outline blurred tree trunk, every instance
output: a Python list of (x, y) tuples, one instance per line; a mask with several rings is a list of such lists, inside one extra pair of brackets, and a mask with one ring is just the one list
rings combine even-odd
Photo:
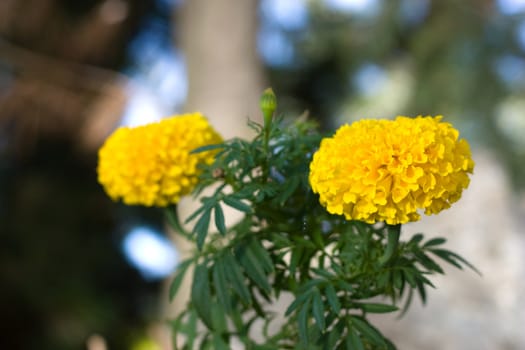
[[(190, 112), (199, 111), (208, 117), (213, 126), (227, 139), (235, 136), (250, 137), (253, 131), (246, 126), (247, 119), (260, 121), (262, 117), (258, 108), (259, 96), (264, 86), (263, 70), (256, 51), (257, 19), (257, 10), (258, 2), (254, 0), (194, 0), (186, 1), (177, 14), (176, 39), (185, 55), (188, 72), (189, 88), (185, 111)], [(188, 277), (178, 295), (171, 305), (165, 307), (166, 316), (171, 317), (183, 309), (188, 299), (191, 283)], [(173, 237), (183, 260), (193, 246), (174, 232)], [(184, 199), (179, 206), (179, 213), (183, 219), (196, 208), (196, 203)], [(235, 220), (229, 212), (230, 221)]]
[(250, 135), (251, 130), (246, 127), (247, 117), (254, 119), (259, 118), (258, 99), (263, 87), (262, 67), (256, 52), (257, 18), (257, 0), (193, 0), (185, 2), (179, 17), (178, 37), (186, 58), (189, 81), (189, 92), (185, 110), (190, 112), (198, 110), (209, 117), (211, 122), (225, 138), (243, 135)]

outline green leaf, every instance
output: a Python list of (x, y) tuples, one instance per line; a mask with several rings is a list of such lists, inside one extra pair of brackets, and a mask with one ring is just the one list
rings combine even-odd
[(204, 244), (208, 231), (210, 220), (211, 214), (211, 210), (206, 210), (203, 214), (199, 219), (194, 227), (193, 231), (197, 236), (196, 240), (198, 249), (201, 250)]
[(300, 183), (300, 178), (296, 177), (292, 177), (290, 181), (288, 181), (284, 184), (286, 184), (284, 191), (281, 192), (277, 199), (278, 199), (280, 205), (283, 206), (285, 203), (290, 197), (294, 192)]
[(326, 282), (326, 280), (322, 279), (314, 278), (316, 279), (311, 279), (306, 282), (299, 287), (298, 292), (301, 293), (309, 291), (309, 290), (313, 290), (313, 288), (318, 286), (318, 285)]
[(423, 246), (423, 248), (427, 248), (433, 246), (441, 245), (445, 243), (447, 239), (438, 237), (427, 241)]
[(324, 305), (322, 299), (321, 294), (318, 288), (316, 286), (313, 291), (312, 306), (312, 312), (315, 320), (318, 327), (321, 332), (324, 332), (325, 326)]
[(227, 313), (230, 313), (232, 309), (232, 303), (230, 295), (226, 278), (226, 274), (223, 259), (219, 258), (213, 267), (213, 272), (212, 274), (215, 291), (217, 295), (218, 302), (222, 305)]
[[(189, 308), (186, 312), (182, 313), (180, 317), (177, 319), (179, 322), (173, 326), (174, 336), (178, 333), (184, 334), (187, 341), (183, 349), (193, 349), (194, 340), (197, 338), (197, 324), (198, 318), (195, 309)], [(182, 317), (187, 315), (187, 319), (186, 322), (180, 322)]]
[(327, 279), (328, 280), (332, 279), (334, 276), (328, 271), (324, 269), (318, 268), (311, 268), (312, 272), (313, 272), (317, 275), (321, 277), (323, 277)]
[(236, 253), (237, 259), (250, 279), (262, 290), (267, 293), (271, 293), (271, 287), (269, 283), (266, 275), (261, 265), (251, 250), (245, 245), (238, 247)]
[(244, 277), (241, 269), (238, 263), (234, 258), (229, 252), (224, 255), (224, 266), (226, 277), (235, 291), (246, 305), (251, 303), (251, 295), (247, 287), (246, 288)]
[(424, 267), (430, 271), (435, 272), (437, 272), (441, 274), (445, 274), (442, 268), (433, 260), (427, 255), (420, 251), (415, 251), (414, 254), (419, 263), (421, 263)]
[(322, 250), (325, 246), (325, 243), (323, 239), (323, 236), (320, 230), (314, 229), (312, 232), (312, 238), (316, 246), (316, 248), (318, 248)]
[(308, 323), (310, 304), (310, 300), (307, 300), (302, 306), (298, 314), (298, 318), (297, 319), (298, 322), (299, 338), (302, 344), (306, 346), (308, 345)]
[(390, 269), (386, 270), (382, 271), (384, 272), (380, 272), (377, 278), (377, 284), (378, 288), (385, 288), (390, 282), (392, 275), (392, 273)]
[(330, 306), (334, 312), (335, 314), (339, 314), (341, 309), (341, 306), (334, 287), (332, 284), (327, 284), (327, 285), (324, 290), (326, 298)]
[(195, 270), (194, 275), (191, 293), (191, 301), (199, 317), (209, 329), (213, 329), (212, 319), (211, 314), (211, 295), (208, 277), (208, 269), (204, 263), (197, 265)]
[(272, 233), (270, 239), (276, 248), (280, 249), (284, 248), (288, 248), (291, 244), (291, 241), (286, 237), (285, 237), (280, 233)]
[(364, 345), (360, 337), (357, 333), (351, 323), (348, 326), (348, 334), (345, 340), (346, 346), (347, 349), (356, 350), (365, 350)]
[(392, 273), (392, 278), (394, 286), (396, 289), (400, 290), (403, 288), (404, 282), (403, 276), (402, 272), (398, 270), (394, 270)]
[(274, 271), (274, 267), (273, 262), (267, 249), (264, 248), (260, 241), (256, 239), (252, 239), (249, 243), (248, 248), (254, 255), (256, 259), (260, 262), (263, 269), (266, 273), (270, 273)]
[(311, 296), (311, 290), (304, 293), (302, 293), (296, 296), (294, 300), (288, 307), (285, 313), (285, 316), (288, 316), (295, 310), (300, 306), (306, 302)]
[(205, 202), (203, 205), (193, 212), (190, 216), (185, 219), (184, 223), (186, 224), (190, 222), (205, 211), (208, 210), (210, 210), (212, 206), (210, 206), (209, 202)]
[(217, 333), (221, 334), (226, 332), (227, 330), (227, 324), (225, 315), (225, 311), (221, 304), (217, 303), (212, 303), (211, 306), (211, 317), (213, 326), (213, 330)]
[(252, 210), (250, 206), (239, 200), (231, 196), (227, 196), (223, 198), (223, 202), (227, 205), (242, 212), (247, 213), (251, 213)]
[(175, 206), (171, 206), (167, 208), (166, 208), (164, 212), (167, 220), (172, 229), (174, 229), (177, 233), (181, 234), (187, 238), (189, 238), (190, 234), (184, 229), (180, 223), (177, 211), (177, 207)]
[(216, 350), (227, 350), (231, 349), (229, 347), (224, 341), (219, 334), (213, 334), (212, 345), (213, 343), (213, 349)]
[(422, 304), (426, 304), (426, 292), (424, 283), (419, 279), (416, 281), (417, 285), (417, 290), (422, 302)]
[(214, 211), (215, 225), (220, 234), (225, 235), (226, 235), (227, 230), (226, 230), (224, 213), (220, 204), (216, 204), (214, 207)]
[(193, 154), (208, 151), (224, 148), (225, 148), (225, 145), (223, 144), (209, 144), (211, 145), (207, 145), (200, 147), (199, 147), (191, 151), (190, 154)]
[(479, 275), (481, 276), (482, 275), (480, 271), (474, 266), (469, 262), (459, 255), (455, 253), (448, 250), (442, 249), (430, 249), (429, 251), (438, 256), (442, 259), (455, 266), (460, 269), (462, 269), (462, 266), (456, 261), (459, 261), (471, 269)]
[(169, 294), (169, 300), (172, 301), (179, 289), (189, 266), (194, 262), (194, 261), (193, 257), (184, 261), (179, 264), (176, 270), (175, 276), (173, 280), (170, 285)]
[(417, 233), (411, 238), (407, 244), (409, 245), (413, 245), (412, 244), (417, 246), (423, 239), (424, 238), (423, 234), (419, 233)]
[(351, 284), (347, 282), (342, 280), (338, 280), (336, 283), (339, 288), (345, 290), (350, 291), (348, 292), (353, 292), (354, 290), (354, 289)]
[(383, 337), (378, 330), (373, 327), (369, 322), (362, 318), (357, 316), (351, 316), (352, 323), (359, 332), (366, 338), (375, 345), (384, 346), (386, 345), (385, 341)]
[(337, 348), (341, 348), (342, 344), (342, 342), (340, 342), (342, 336), (346, 327), (345, 324), (345, 319), (340, 319), (334, 327), (329, 331), (325, 332), (325, 336), (328, 335), (328, 337), (322, 340), (327, 341), (323, 345), (325, 349), (336, 349), (336, 347), (337, 343), (341, 343), (341, 345)]
[(408, 296), (407, 296), (403, 307), (398, 317), (399, 318), (403, 317), (405, 315), (409, 308), (411, 304), (413, 295), (413, 290), (412, 288), (408, 290)]
[(357, 307), (361, 309), (366, 312), (375, 313), (386, 313), (393, 312), (398, 310), (398, 307), (394, 305), (385, 304), (379, 303), (356, 303)]
[(299, 246), (303, 246), (306, 248), (313, 249), (313, 250), (317, 249), (316, 245), (310, 240), (306, 239), (302, 237), (297, 236), (293, 238), (298, 244)]
[(404, 268), (401, 270), (405, 279), (413, 289), (414, 288), (416, 287), (416, 281), (414, 275), (414, 274), (419, 273), (414, 268), (414, 272), (412, 269), (408, 268)]
[(293, 276), (295, 275), (297, 265), (301, 259), (304, 252), (304, 247), (302, 246), (297, 246), (292, 249), (292, 250), (289, 268), (290, 275)]

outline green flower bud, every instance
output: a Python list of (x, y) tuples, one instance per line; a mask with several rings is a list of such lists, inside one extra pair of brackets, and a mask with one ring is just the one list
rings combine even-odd
[(260, 107), (262, 111), (264, 118), (264, 122), (266, 126), (270, 124), (275, 110), (277, 106), (277, 102), (276, 97), (272, 89), (268, 87), (263, 93), (260, 99)]

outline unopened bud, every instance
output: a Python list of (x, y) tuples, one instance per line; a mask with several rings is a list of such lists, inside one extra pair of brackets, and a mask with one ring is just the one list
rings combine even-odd
[(276, 97), (272, 89), (268, 87), (263, 93), (260, 100), (260, 107), (262, 111), (264, 118), (264, 122), (266, 126), (270, 124), (275, 110), (277, 106), (277, 102)]

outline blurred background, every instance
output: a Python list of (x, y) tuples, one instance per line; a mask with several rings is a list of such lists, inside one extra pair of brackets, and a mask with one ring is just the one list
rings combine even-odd
[(161, 330), (167, 312), (165, 284), (181, 255), (165, 232), (160, 210), (126, 207), (110, 201), (96, 181), (97, 150), (108, 135), (119, 125), (138, 125), (177, 113), (201, 110), (225, 137), (250, 135), (245, 126), (246, 118), (259, 119), (258, 96), (264, 88), (271, 85), (279, 98), (279, 111), (293, 117), (306, 111), (326, 130), (363, 118), (443, 114), (470, 141), (477, 164), (471, 186), (461, 201), (446, 213), (404, 228), (406, 233), (422, 231), (430, 235), (446, 235), (450, 241), (449, 247), (469, 259), (484, 275), (447, 269), (447, 278), (436, 278), (436, 289), (425, 308), (417, 306), (401, 320), (378, 318), (381, 329), (404, 349), (524, 349), (525, 284), (525, 196), (525, 0), (62, 0), (1, 0), (0, 9), (0, 271), (1, 349), (143, 349), (169, 349), (169, 337)]

